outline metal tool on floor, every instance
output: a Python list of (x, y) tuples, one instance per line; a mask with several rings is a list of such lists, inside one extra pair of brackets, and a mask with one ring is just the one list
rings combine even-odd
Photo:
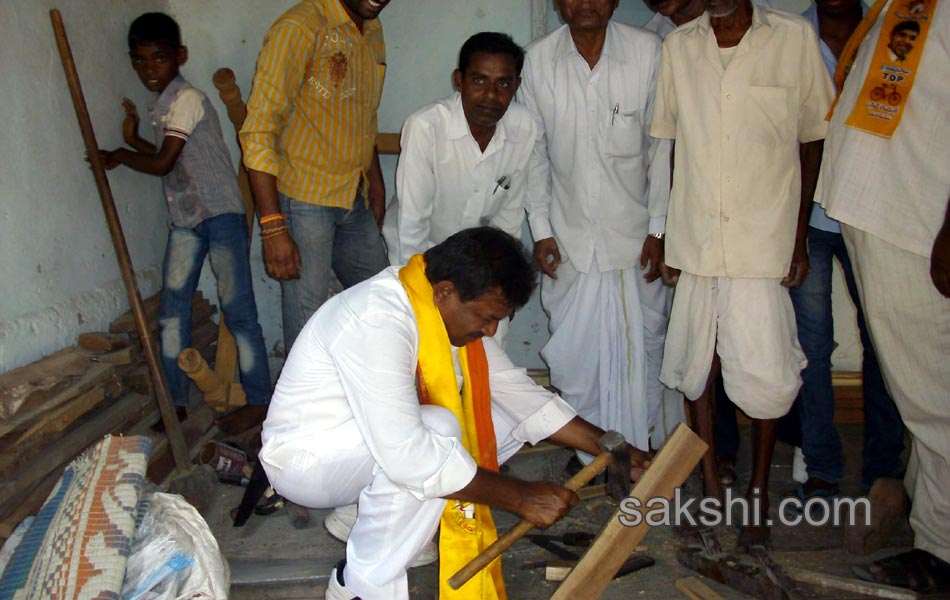
[(679, 528), (676, 534), (680, 544), (677, 550), (677, 559), (684, 566), (698, 573), (723, 584), (735, 590), (763, 600), (790, 600), (793, 596), (791, 591), (794, 587), (793, 583), (778, 566), (773, 563), (766, 549), (759, 545), (752, 545), (746, 554), (724, 552), (712, 528)]
[[(568, 546), (583, 549), (589, 547), (596, 536), (594, 533), (581, 531), (569, 531), (562, 535), (534, 534), (526, 536), (534, 544), (560, 559), (527, 563), (520, 567), (524, 570), (545, 568), (545, 579), (549, 581), (562, 581), (576, 565), (580, 558), (580, 554), (564, 546)], [(635, 554), (628, 558), (612, 578), (617, 579), (634, 572), (655, 565), (655, 560), (644, 554)]]

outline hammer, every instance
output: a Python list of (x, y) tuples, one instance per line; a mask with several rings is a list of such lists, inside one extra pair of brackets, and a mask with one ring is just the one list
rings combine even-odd
[[(604, 469), (608, 469), (608, 492), (619, 500), (625, 498), (629, 492), (630, 484), (630, 458), (626, 443), (622, 435), (615, 431), (608, 431), (599, 438), (597, 443), (602, 452), (591, 462), (564, 484), (565, 488), (575, 492), (586, 484)], [(457, 590), (518, 540), (536, 526), (529, 521), (524, 519), (505, 533), (451, 577), (448, 582), (451, 588)]]

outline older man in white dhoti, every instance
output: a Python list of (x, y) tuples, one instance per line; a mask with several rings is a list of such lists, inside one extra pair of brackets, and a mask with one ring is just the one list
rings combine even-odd
[[(528, 47), (519, 95), (522, 102), (540, 116), (543, 134), (534, 151), (525, 200), (539, 268), (544, 274), (541, 301), (549, 314), (552, 337), (540, 353), (551, 368), (551, 381), (580, 415), (601, 426), (619, 430), (637, 447), (647, 449), (655, 432), (659, 441), (666, 432), (662, 407), (664, 389), (658, 378), (669, 312), (670, 294), (657, 277), (663, 257), (663, 239), (670, 184), (669, 141), (652, 140), (648, 135), (661, 42), (654, 33), (610, 21), (618, 0), (559, 0), (555, 3), (566, 25)], [(678, 423), (682, 408), (675, 401), (669, 423)]]

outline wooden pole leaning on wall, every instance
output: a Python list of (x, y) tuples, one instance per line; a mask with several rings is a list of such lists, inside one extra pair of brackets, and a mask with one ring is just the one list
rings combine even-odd
[(160, 365), (154, 341), (151, 336), (127, 246), (106, 174), (99, 153), (99, 149), (62, 19), (58, 10), (52, 8), (50, 15), (57, 44), (81, 132), (108, 226), (147, 365), (152, 379), (156, 399), (167, 434), (170, 448), (177, 468), (183, 472), (189, 469), (191, 463), (183, 434), (172, 405), (166, 381)]

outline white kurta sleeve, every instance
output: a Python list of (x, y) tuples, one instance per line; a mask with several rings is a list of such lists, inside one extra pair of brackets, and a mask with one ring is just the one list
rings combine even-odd
[(404, 125), (401, 137), (402, 150), (400, 155), (396, 172), (396, 190), (398, 202), (397, 234), (399, 251), (398, 264), (406, 264), (413, 255), (424, 252), (432, 245), (429, 240), (436, 193), (435, 169), (432, 160), (432, 154), (435, 143), (432, 128), (420, 120), (410, 117)]
[(802, 56), (799, 62), (801, 73), (800, 104), (798, 137), (801, 144), (826, 138), (828, 123), (825, 119), (834, 96), (834, 89), (821, 56), (817, 36), (811, 26), (803, 26), (806, 39), (802, 46)]
[(536, 119), (538, 128), (533, 151), (528, 164), (524, 198), (524, 206), (527, 211), (532, 237), (534, 241), (553, 237), (553, 230), (549, 218), (550, 205), (552, 200), (550, 179), (551, 177), (547, 143), (543, 122), (537, 101), (538, 85), (544, 85), (534, 80), (535, 76), (530, 59), (526, 57), (523, 72), (522, 81), (518, 94), (518, 100), (527, 107)]
[(511, 418), (517, 425), (512, 432), (512, 436), (516, 439), (533, 445), (555, 433), (576, 416), (576, 412), (559, 396), (538, 385), (529, 377), (524, 369), (515, 366), (492, 338), (483, 338), (489, 369), (490, 386), (493, 404)]
[[(648, 146), (648, 212), (649, 218), (648, 233), (664, 233), (667, 212), (670, 198), (671, 182), (670, 140), (649, 137)], [(659, 66), (662, 46), (658, 44), (649, 69), (649, 94), (646, 108), (645, 123), (650, 124), (653, 118), (657, 73)]]
[(327, 348), (337, 369), (347, 401), (357, 425), (374, 459), (389, 479), (419, 498), (443, 497), (462, 488), (469, 483), (476, 473), (476, 464), (459, 439), (441, 436), (424, 426), (415, 386), (416, 337), (411, 324), (382, 313), (377, 313), (364, 317), (353, 315), (353, 325), (342, 330)]
[(678, 113), (678, 109), (674, 81), (674, 76), (670, 45), (675, 36), (671, 35), (664, 41), (657, 78), (656, 89), (652, 112), (652, 124), (650, 130), (650, 135), (656, 138), (669, 139), (675, 139)]

